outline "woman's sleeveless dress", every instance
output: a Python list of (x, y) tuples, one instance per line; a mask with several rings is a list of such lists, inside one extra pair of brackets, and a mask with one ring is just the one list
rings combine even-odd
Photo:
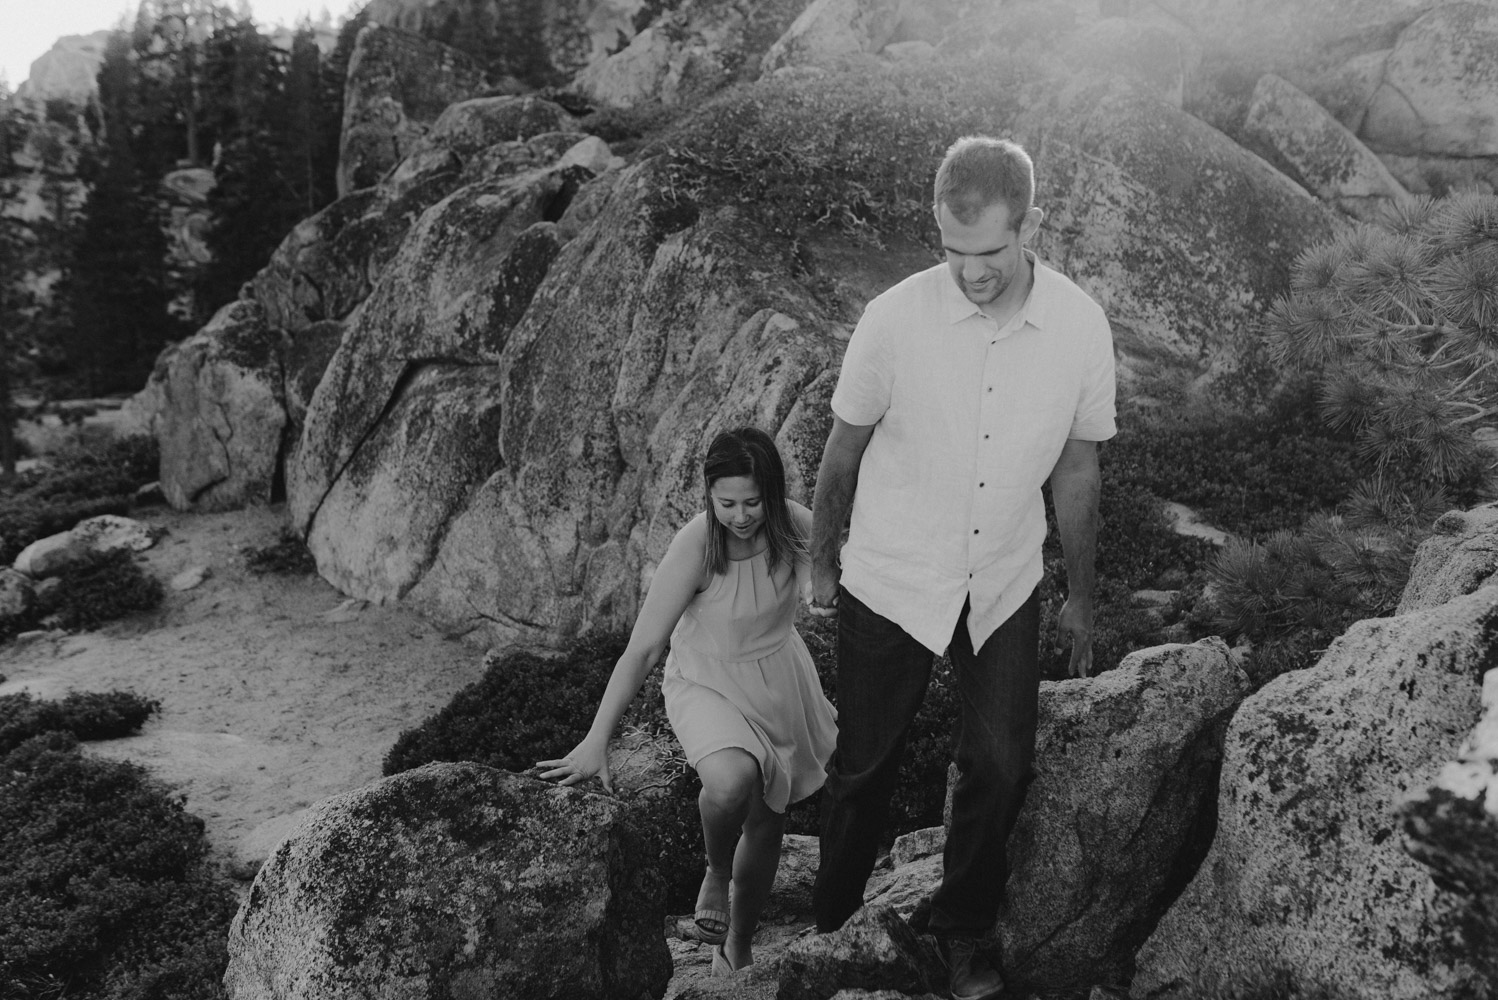
[(765, 552), (734, 562), (688, 605), (673, 633), (662, 684), (669, 721), (692, 767), (709, 754), (728, 747), (743, 748), (759, 761), (766, 805), (776, 812), (820, 789), (836, 741), (836, 711), (823, 693), (808, 650), (793, 625), (799, 590), (795, 567), (783, 563), (771, 574)]

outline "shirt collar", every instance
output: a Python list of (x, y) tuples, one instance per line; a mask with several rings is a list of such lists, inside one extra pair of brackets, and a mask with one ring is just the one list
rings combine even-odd
[[(1034, 279), (1029, 295), (1017, 314), (1021, 324), (1027, 323), (1042, 329), (1046, 328), (1049, 311), (1046, 307), (1051, 298), (1050, 292), (1055, 276), (1051, 269), (1039, 261), (1033, 251), (1024, 248), (1023, 253), (1032, 265)], [(964, 295), (947, 268), (943, 264), (944, 278), (941, 294), (948, 323), (954, 325), (974, 315), (981, 315), (981, 309)]]

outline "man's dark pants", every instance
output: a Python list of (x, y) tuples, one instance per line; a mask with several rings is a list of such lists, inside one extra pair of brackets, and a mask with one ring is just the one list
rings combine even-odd
[[(1009, 871), (1006, 844), (1031, 781), (1037, 719), (1039, 615), (1038, 593), (1034, 593), (974, 654), (967, 629), (968, 607), (960, 615), (948, 652), (954, 667), (959, 703), (956, 754), (959, 777), (953, 792), (952, 817), (945, 848), (943, 882), (933, 898), (930, 931), (938, 937), (980, 937), (993, 927)], [(909, 727), (923, 700), (934, 660), (932, 652), (841, 588), (839, 598), (837, 693), (840, 732), (823, 794), (819, 869), (812, 898), (819, 932), (837, 929), (862, 905), (864, 888), (875, 862)]]

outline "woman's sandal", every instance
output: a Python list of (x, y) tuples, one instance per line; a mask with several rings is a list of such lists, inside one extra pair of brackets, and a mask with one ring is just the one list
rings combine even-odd
[[(699, 890), (698, 907), (694, 914), (697, 940), (710, 945), (720, 946), (726, 939), (729, 928), (729, 914), (726, 909), (719, 909), (703, 904), (703, 890), (707, 889), (708, 881), (719, 877), (709, 867), (704, 878), (703, 887)], [(722, 876), (726, 888), (731, 879), (731, 876)]]

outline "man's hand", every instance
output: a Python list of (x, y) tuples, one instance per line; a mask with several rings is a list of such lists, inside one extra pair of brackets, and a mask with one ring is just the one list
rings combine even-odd
[(1093, 611), (1090, 603), (1073, 600), (1069, 597), (1061, 609), (1057, 625), (1057, 652), (1061, 652), (1063, 639), (1069, 636), (1071, 644), (1071, 654), (1067, 672), (1070, 677), (1085, 677), (1089, 675), (1092, 663), (1092, 633)]
[(812, 587), (809, 607), (811, 614), (821, 617), (834, 617), (837, 613), (839, 573), (836, 567), (830, 567), (814, 564), (812, 568)]
[(877, 424), (852, 425), (835, 416), (823, 453), (814, 494), (812, 535), (809, 541), (812, 590), (810, 608), (812, 614), (822, 617), (836, 616), (840, 576), (839, 559), (841, 534), (848, 522), (863, 454)]

